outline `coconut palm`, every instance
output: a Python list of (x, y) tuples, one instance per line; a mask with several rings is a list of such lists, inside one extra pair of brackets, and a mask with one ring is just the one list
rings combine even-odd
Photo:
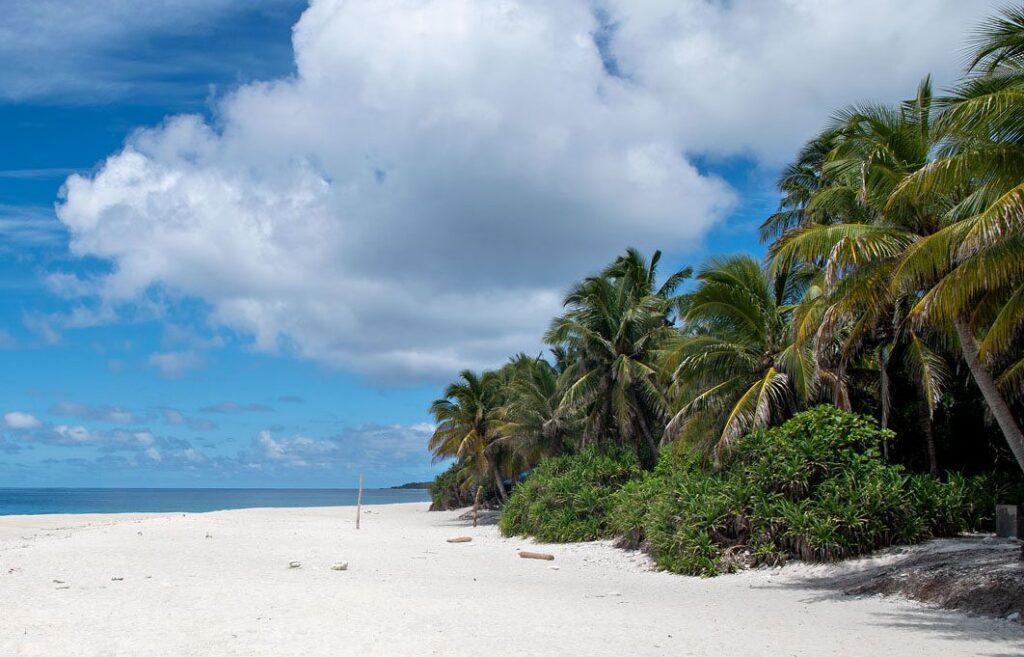
[(711, 260), (699, 270), (697, 289), (679, 299), (685, 329), (673, 339), (664, 352), (664, 365), (671, 374), (671, 394), (677, 408), (665, 432), (666, 439), (680, 439), (713, 448), (719, 457), (733, 440), (753, 429), (766, 426), (789, 413), (814, 394), (818, 381), (809, 349), (794, 346), (790, 304), (803, 297), (809, 281), (796, 269), (775, 276), (748, 255)]
[(573, 424), (560, 408), (562, 393), (559, 383), (558, 360), (554, 366), (542, 357), (518, 354), (501, 370), (506, 373), (504, 403), (496, 410), (493, 426), (500, 436), (497, 440), (507, 451), (513, 462), (513, 471), (518, 472), (532, 468), (544, 458), (561, 454), (571, 447)]
[(501, 499), (506, 497), (495, 449), (495, 444), (498, 436), (492, 427), (492, 417), (501, 401), (501, 390), (499, 377), (493, 372), (485, 372), (480, 375), (467, 370), (460, 373), (458, 380), (447, 387), (442, 398), (431, 403), (430, 412), (436, 420), (436, 428), (429, 441), (428, 446), (435, 461), (451, 458), (464, 465), (462, 469), (464, 485), (476, 488), (474, 513), (481, 502), (484, 482), (488, 476), (492, 476)]
[(945, 109), (939, 121), (937, 157), (902, 182), (890, 197), (889, 205), (943, 197), (955, 202), (944, 216), (940, 230), (916, 240), (907, 250), (893, 279), (894, 288), (920, 294), (909, 315), (917, 325), (947, 322), (954, 327), (964, 359), (990, 410), (1020, 466), (1024, 469), (1024, 435), (1006, 397), (1020, 397), (1024, 378), (1024, 360), (1017, 339), (1024, 321), (1024, 176), (1024, 16), (1024, 8), (1012, 8), (984, 23), (976, 36), (976, 48), (967, 79), (944, 101)]
[(673, 333), (671, 313), (676, 300), (675, 290), (692, 272), (687, 268), (674, 272), (659, 286), (656, 282), (660, 252), (655, 252), (649, 261), (635, 249), (629, 249), (598, 275), (590, 277), (574, 286), (565, 299), (566, 312), (555, 319), (545, 337), (549, 344), (563, 349), (573, 356), (560, 377), (564, 392), (558, 409), (567, 416), (581, 421), (581, 447), (599, 443), (618, 444), (635, 450), (642, 463), (651, 466), (657, 454), (668, 406), (656, 364), (657, 351)]
[(855, 106), (837, 113), (826, 139), (819, 137), (812, 144), (828, 141), (833, 150), (811, 163), (821, 163), (820, 184), (808, 193), (796, 193), (807, 214), (829, 216), (829, 223), (806, 220), (794, 224), (773, 243), (770, 250), (776, 269), (803, 263), (822, 268), (822, 291), (798, 324), (797, 341), (812, 343), (824, 380), (835, 388), (837, 405), (848, 408), (848, 398), (843, 398), (846, 370), (854, 360), (869, 358), (877, 377), (882, 427), (888, 426), (891, 409), (891, 380), (899, 361), (914, 374), (928, 419), (923, 424), (931, 471), (937, 470), (931, 423), (948, 372), (934, 348), (925, 340), (936, 332), (919, 326), (912, 330), (906, 325), (907, 308), (914, 306), (916, 290), (890, 286), (904, 255), (915, 242), (942, 229), (944, 217), (955, 204), (949, 196), (905, 197), (894, 201), (894, 193), (907, 179), (925, 166), (939, 136), (934, 126), (936, 110), (929, 78), (923, 80), (914, 99), (893, 107), (879, 105)]

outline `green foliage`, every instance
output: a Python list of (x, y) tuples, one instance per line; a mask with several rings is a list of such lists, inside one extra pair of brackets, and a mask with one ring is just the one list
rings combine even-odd
[(524, 483), (516, 487), (502, 510), (500, 529), (504, 535), (531, 535), (546, 542), (565, 542), (593, 540), (608, 535), (608, 507), (613, 493), (626, 482), (639, 476), (640, 470), (636, 457), (631, 451), (589, 448), (576, 455), (551, 458), (543, 461)]
[(989, 520), (996, 501), (1024, 493), (1021, 482), (993, 475), (970, 478), (952, 474), (945, 483), (925, 475), (909, 475), (900, 467), (884, 463), (878, 454), (882, 440), (891, 438), (891, 432), (879, 430), (873, 420), (823, 405), (795, 416), (781, 426), (749, 434), (737, 442), (731, 459), (718, 472), (707, 469), (698, 455), (665, 452), (656, 470), (623, 486), (612, 498), (607, 524), (610, 532), (624, 537), (635, 546), (646, 546), (659, 567), (683, 574), (709, 576), (747, 566), (778, 563), (791, 557), (811, 561), (827, 561), (855, 556), (888, 545), (914, 542), (935, 536), (955, 535)]
[[(475, 489), (473, 472), (457, 461), (443, 472), (437, 476), (433, 482), (428, 485), (432, 501), (430, 511), (440, 511), (449, 510), (471, 506), (474, 501)], [(498, 502), (499, 496), (495, 484), (488, 480), (483, 480), (483, 503), (485, 507), (495, 506)]]

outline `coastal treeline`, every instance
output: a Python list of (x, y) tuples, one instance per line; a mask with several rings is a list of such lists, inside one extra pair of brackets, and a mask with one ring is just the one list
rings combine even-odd
[[(428, 444), (436, 459), (454, 461), (432, 486), (435, 507), (507, 502), (502, 529), (570, 541), (615, 534), (640, 543), (662, 535), (664, 566), (685, 572), (722, 571), (725, 551), (738, 547), (765, 563), (792, 557), (829, 559), (888, 544), (963, 530), (984, 521), (997, 497), (1015, 494), (1011, 480), (988, 473), (1000, 470), (1019, 478), (1023, 466), (1024, 316), (1024, 8), (1007, 9), (982, 24), (972, 36), (972, 56), (961, 81), (939, 94), (926, 76), (910, 99), (896, 105), (866, 104), (841, 108), (780, 175), (781, 206), (759, 229), (768, 254), (763, 260), (746, 254), (712, 258), (695, 267), (660, 273), (661, 256), (630, 249), (598, 273), (574, 284), (544, 337), (549, 352), (515, 355), (497, 371), (463, 372), (430, 407), (438, 425)], [(669, 529), (685, 516), (689, 539)], [(578, 520), (592, 526), (557, 532)]]

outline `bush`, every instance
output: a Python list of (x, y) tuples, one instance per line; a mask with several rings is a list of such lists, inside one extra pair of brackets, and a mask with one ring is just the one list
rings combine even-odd
[(953, 535), (974, 527), (991, 515), (996, 497), (1011, 496), (1019, 486), (994, 475), (970, 479), (954, 474), (945, 482), (923, 475), (908, 475), (900, 466), (885, 464), (878, 453), (882, 439), (891, 439), (891, 433), (879, 430), (872, 418), (846, 413), (827, 405), (798, 414), (779, 427), (752, 433), (739, 440), (722, 469), (710, 472), (694, 454), (666, 452), (655, 471), (622, 487), (612, 498), (608, 529), (649, 550), (658, 566), (677, 573), (708, 576), (756, 564), (775, 564), (790, 558), (824, 562), (858, 555), (888, 545), (914, 542), (933, 536)]
[(546, 542), (563, 542), (592, 540), (608, 535), (607, 514), (612, 494), (628, 481), (641, 475), (635, 455), (629, 452), (588, 449), (576, 455), (551, 458), (542, 462), (525, 481), (514, 489), (501, 514), (500, 529), (504, 535), (531, 535)]
[[(454, 463), (446, 470), (437, 476), (429, 487), (432, 502), (429, 511), (445, 511), (470, 506), (474, 504), (475, 488), (468, 482), (471, 478), (464, 466)], [(490, 477), (484, 480), (482, 504), (483, 508), (490, 508), (496, 506), (499, 500), (499, 494), (495, 484)]]

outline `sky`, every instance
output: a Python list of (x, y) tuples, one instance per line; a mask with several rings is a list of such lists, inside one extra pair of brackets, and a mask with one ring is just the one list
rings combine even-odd
[(571, 282), (593, 272), (628, 247), (664, 251), (663, 272), (731, 252), (763, 253), (755, 228), (775, 209), (778, 172), (840, 106), (908, 98), (926, 73), (947, 87), (962, 69), (968, 32), (999, 3), (952, 0), (459, 0), (153, 0), (143, 12), (132, 0), (5, 0), (0, 33), (0, 486), (353, 487), (360, 472), (371, 487), (428, 479), (445, 464), (432, 464), (425, 446), (433, 427), (426, 408), (460, 369), (496, 367), (517, 351), (541, 352), (540, 337)]

